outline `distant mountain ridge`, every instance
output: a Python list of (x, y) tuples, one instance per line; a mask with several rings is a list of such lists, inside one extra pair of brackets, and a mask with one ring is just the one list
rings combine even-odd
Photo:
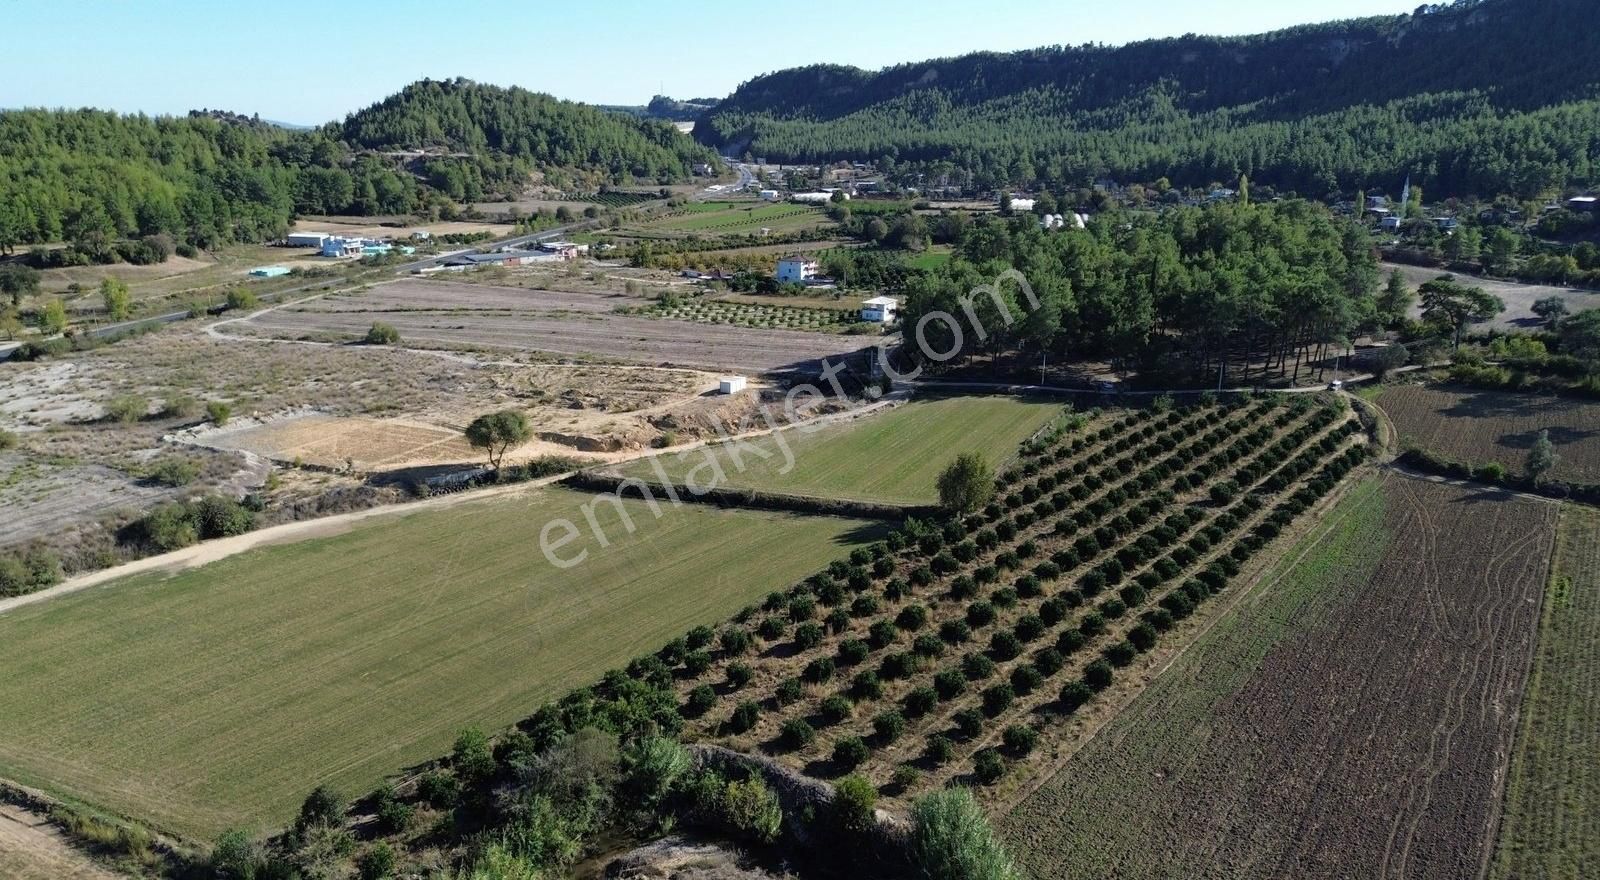
[(1010, 53), (982, 53), (868, 71), (828, 64), (787, 70), (752, 79), (699, 119), (696, 139), (723, 149), (745, 149), (774, 160), (887, 159), (946, 175), (952, 165), (989, 184), (1076, 183), (1100, 175), (1201, 184), (1245, 175), (1306, 191), (1351, 187), (1414, 170), (1420, 182), (1454, 192), (1532, 190), (1595, 178), (1596, 148), (1590, 135), (1600, 126), (1600, 37), (1594, 0), (1460, 0), (1402, 15), (1333, 22), (1244, 37), (1185, 36), (1119, 46), (1054, 47)]

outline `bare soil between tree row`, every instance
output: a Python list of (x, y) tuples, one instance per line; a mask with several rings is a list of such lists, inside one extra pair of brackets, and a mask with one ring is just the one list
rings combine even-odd
[(1001, 821), (1027, 866), (1043, 877), (1298, 878), (1457, 878), (1479, 876), (1493, 842), (1554, 532), (1555, 505), (1492, 491), (1429, 482), (1389, 473), (1379, 486), (1344, 502), (1366, 507), (1327, 534), (1232, 618), (1222, 622), (1042, 787)]

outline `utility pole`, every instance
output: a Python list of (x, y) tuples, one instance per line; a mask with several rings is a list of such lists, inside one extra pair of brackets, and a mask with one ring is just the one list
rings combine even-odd
[(1041, 351), (1040, 384), (1041, 387), (1046, 385), (1047, 351)]

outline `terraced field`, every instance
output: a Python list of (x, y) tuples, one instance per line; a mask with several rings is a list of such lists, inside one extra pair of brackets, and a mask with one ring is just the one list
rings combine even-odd
[(663, 655), (690, 720), (686, 735), (772, 756), (795, 769), (826, 777), (860, 773), (892, 797), (909, 796), (952, 781), (988, 785), (1021, 779), (1058, 732), (1207, 598), (1228, 588), (1242, 565), (1364, 458), (1358, 424), (1337, 401), (1302, 398), (1286, 405), (1268, 401), (1167, 412), (1145, 409), (1030, 451), (1003, 481), (996, 502), (968, 519), (900, 532), (788, 590), (771, 592), (762, 608), (735, 619), (721, 631), (718, 651), (671, 649)]
[(1600, 584), (1600, 511), (1571, 505), (1562, 511), (1555, 555), (1544, 601), (1538, 647), (1522, 710), (1521, 726), (1511, 767), (1498, 846), (1489, 876), (1498, 880), (1594, 876), (1600, 872), (1600, 765), (1594, 758), (1600, 754)]
[(722, 511), (700, 505), (668, 510), (657, 520), (641, 501), (624, 505), (635, 531), (607, 504), (594, 512), (611, 543), (603, 549), (589, 532), (561, 555), (589, 551), (585, 563), (560, 571), (539, 554), (541, 526), (559, 516), (585, 526), (579, 493), (551, 489), (363, 524), (345, 535), (254, 551), (180, 574), (143, 576), (0, 614), (0, 775), (127, 814), (176, 832), (208, 840), (228, 826), (281, 827), (310, 788), (325, 782), (350, 793), (368, 790), (383, 777), (445, 752), (458, 731), (471, 723), (495, 730), (697, 624), (715, 621), (877, 536), (873, 528), (853, 520)]
[(953, 397), (920, 400), (855, 421), (817, 427), (786, 429), (777, 437), (751, 441), (738, 451), (713, 447), (684, 453), (663, 453), (652, 460), (638, 460), (623, 470), (625, 474), (647, 480), (656, 479), (658, 469), (676, 483), (691, 479), (704, 486), (713, 471), (722, 473), (721, 487), (912, 505), (936, 502), (937, 474), (960, 452), (981, 452), (996, 465), (1013, 455), (1018, 445), (1062, 412), (1060, 403), (1004, 397)]
[[(1458, 878), (1479, 876), (1490, 857), (1503, 780), (1537, 625), (1537, 607), (1550, 555), (1555, 505), (1388, 474), (1370, 479), (1351, 493), (1234, 612), (1220, 621), (1055, 775), (1001, 818), (1001, 830), (1035, 876), (1178, 878)], [(1579, 876), (1536, 872), (1512, 876)]]

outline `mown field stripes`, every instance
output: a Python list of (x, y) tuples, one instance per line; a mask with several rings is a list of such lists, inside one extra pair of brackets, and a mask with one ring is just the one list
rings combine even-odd
[(553, 517), (567, 517), (586, 530), (579, 493), (555, 488), (359, 526), (345, 535), (258, 550), (180, 574), (144, 576), (0, 615), (0, 775), (134, 816), (177, 833), (208, 839), (227, 827), (280, 827), (310, 788), (326, 782), (353, 796), (371, 789), (382, 777), (444, 753), (463, 726), (498, 729), (698, 624), (718, 621), (774, 589), (783, 588), (876, 535), (877, 527), (846, 519), (728, 511), (692, 504), (654, 519), (639, 501), (626, 505), (637, 530), (631, 534), (605, 504), (596, 513), (612, 544), (604, 549), (588, 536), (564, 550), (589, 550), (587, 562), (565, 571), (551, 566), (538, 551), (540, 528)]

